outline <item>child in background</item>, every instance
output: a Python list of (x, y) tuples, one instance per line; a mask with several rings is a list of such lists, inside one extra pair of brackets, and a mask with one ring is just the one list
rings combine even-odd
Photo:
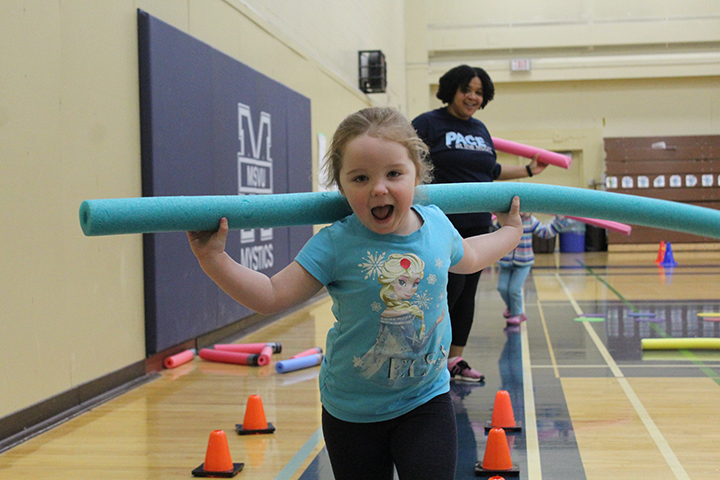
[(521, 215), (523, 228), (523, 235), (517, 247), (497, 262), (499, 267), (498, 282), (497, 289), (507, 307), (503, 314), (509, 325), (518, 325), (527, 319), (524, 310), (522, 288), (534, 262), (534, 255), (532, 247), (532, 238), (534, 234), (542, 239), (553, 238), (567, 225), (567, 220), (562, 217), (555, 216), (547, 225), (543, 224), (530, 213), (523, 212)]
[(293, 262), (271, 278), (238, 264), (224, 251), (229, 223), (221, 218), (218, 232), (188, 232), (189, 243), (203, 270), (232, 298), (256, 312), (267, 314), (279, 312), (310, 299), (325, 286), (331, 298), (336, 322), (327, 334), (326, 353), (319, 373), (323, 435), (336, 480), (357, 479), (392, 480), (394, 466), (401, 480), (454, 480), (457, 457), (457, 434), (453, 406), (449, 391), (450, 374), (446, 365), (451, 339), (446, 293), (448, 272), (467, 274), (489, 266), (516, 247), (522, 235), (518, 196), (513, 199), (509, 214), (499, 214), (504, 226), (493, 233), (463, 239), (438, 207), (413, 205), (415, 186), (429, 180), (431, 168), (426, 160), (427, 149), (408, 120), (394, 108), (367, 108), (345, 118), (335, 133), (327, 155), (328, 177), (338, 186), (354, 213), (321, 230), (309, 240)]

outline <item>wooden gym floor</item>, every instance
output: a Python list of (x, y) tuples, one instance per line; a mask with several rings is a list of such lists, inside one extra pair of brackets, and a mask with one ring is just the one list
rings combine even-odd
[[(540, 254), (525, 289), (527, 321), (518, 328), (507, 328), (501, 314), (504, 307), (495, 289), (496, 273), (492, 268), (484, 272), (478, 292), (479, 313), (464, 357), (488, 378), (483, 384), (453, 383), (451, 393), (455, 401), (460, 444), (457, 479), (476, 478), (472, 467), (483, 458), (486, 444), (485, 421), (490, 419), (497, 390), (509, 391), (516, 419), (524, 426), (522, 433), (507, 435), (513, 462), (520, 467), (519, 479), (627, 480), (720, 479), (720, 351), (642, 351), (642, 337), (720, 337), (720, 322), (705, 321), (698, 313), (720, 311), (720, 244), (707, 249), (688, 252), (674, 245), (675, 268), (660, 268), (654, 263), (658, 251), (651, 246), (609, 252)], [(210, 431), (225, 430), (233, 461), (246, 466), (236, 478), (321, 480), (332, 479), (320, 429), (320, 408), (317, 381), (318, 367), (284, 374), (275, 372), (274, 362), (314, 346), (324, 347), (325, 334), (332, 324), (329, 301), (326, 297), (234, 342), (282, 342), (283, 349), (270, 366), (250, 367), (207, 362), (197, 358), (105, 403), (0, 454), (0, 479), (187, 479), (204, 460)], [(242, 423), (248, 395), (261, 395), (267, 420), (277, 428), (273, 435), (237, 436), (234, 425)], [(584, 314), (603, 314), (604, 321), (575, 321)]]

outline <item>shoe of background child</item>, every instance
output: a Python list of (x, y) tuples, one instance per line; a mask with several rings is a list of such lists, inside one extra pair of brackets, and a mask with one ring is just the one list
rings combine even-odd
[(451, 376), (451, 380), (456, 380), (468, 382), (480, 382), (484, 380), (485, 376), (470, 367), (467, 362), (462, 359), (462, 357), (455, 357), (448, 360), (448, 366)]
[(527, 320), (526, 314), (522, 313), (520, 315), (512, 316), (507, 319), (507, 323), (511, 325), (518, 325), (523, 322)]
[(503, 313), (503, 317), (506, 318), (506, 319), (511, 317), (511, 313), (509, 308), (506, 308)]

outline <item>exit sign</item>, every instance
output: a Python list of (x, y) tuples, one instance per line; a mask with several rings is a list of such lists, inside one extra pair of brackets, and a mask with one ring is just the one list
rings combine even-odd
[(510, 66), (512, 71), (531, 71), (531, 59), (512, 59)]

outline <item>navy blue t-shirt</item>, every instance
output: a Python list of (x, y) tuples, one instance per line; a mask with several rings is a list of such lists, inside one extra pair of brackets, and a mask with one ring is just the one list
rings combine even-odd
[[(419, 136), (430, 148), (430, 159), (434, 166), (434, 183), (492, 182), (499, 177), (501, 170), (490, 134), (482, 122), (474, 118), (462, 120), (452, 115), (443, 107), (420, 115), (411, 121)], [(448, 216), (457, 229), (462, 229), (479, 226), (492, 226), (491, 214), (487, 212), (456, 214)]]

